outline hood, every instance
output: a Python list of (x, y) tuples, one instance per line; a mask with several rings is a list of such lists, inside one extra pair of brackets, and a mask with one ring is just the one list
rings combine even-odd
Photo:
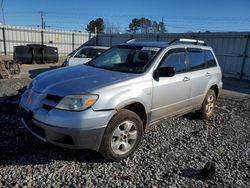
[(60, 96), (63, 96), (73, 94), (80, 94), (89, 93), (97, 89), (116, 83), (137, 77), (138, 75), (134, 74), (118, 72), (101, 69), (84, 65), (79, 65), (75, 66), (57, 69), (48, 71), (39, 75), (33, 80), (32, 85), (32, 89), (37, 92), (42, 93), (48, 93)]

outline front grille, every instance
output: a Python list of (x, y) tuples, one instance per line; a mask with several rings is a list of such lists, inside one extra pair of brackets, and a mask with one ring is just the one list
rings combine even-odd
[(47, 95), (43, 102), (43, 107), (44, 109), (49, 111), (55, 108), (55, 107), (59, 102), (62, 98), (62, 97), (50, 94), (47, 94)]
[(43, 108), (49, 111), (53, 109), (55, 107), (47, 104), (43, 104)]
[(22, 108), (20, 109), (22, 110), (20, 110), (22, 118), (25, 120), (26, 126), (28, 126), (29, 129), (33, 132), (39, 136), (43, 138), (45, 138), (45, 132), (43, 128), (39, 127), (35, 124), (32, 122), (33, 116), (33, 112), (29, 111), (29, 112)]
[(60, 143), (70, 145), (74, 145), (74, 141), (73, 141), (72, 137), (71, 137), (67, 135), (66, 135), (61, 138), (53, 141)]
[(59, 102), (62, 98), (62, 97), (50, 94), (47, 94), (46, 99), (52, 101)]

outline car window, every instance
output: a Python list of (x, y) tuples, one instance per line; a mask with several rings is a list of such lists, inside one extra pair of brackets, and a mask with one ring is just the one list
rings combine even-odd
[(78, 51), (74, 57), (77, 58), (92, 58), (96, 57), (96, 56), (101, 54), (104, 50), (104, 49), (87, 48), (82, 48), (82, 49)]
[(108, 54), (107, 52), (105, 58), (102, 58), (102, 61), (100, 61), (99, 66), (104, 66), (104, 65), (108, 66), (114, 64), (121, 64), (125, 63), (126, 59), (126, 56), (128, 49), (124, 50), (122, 50), (118, 48), (114, 50), (109, 52)]
[(206, 68), (206, 63), (204, 53), (202, 50), (198, 50), (194, 49), (196, 50), (188, 50), (189, 64), (191, 72), (192, 71), (198, 70)]
[(107, 51), (106, 51), (99, 56), (94, 59), (86, 64), (84, 65), (87, 65), (110, 70), (124, 72), (136, 73), (140, 73), (144, 72), (147, 66), (151, 60), (156, 54), (160, 49), (160, 48), (149, 47), (137, 46), (116, 46), (118, 47), (113, 47)]
[(183, 52), (175, 52), (171, 53), (171, 52), (166, 55), (163, 59), (162, 64), (161, 63), (160, 67), (173, 67), (175, 68), (175, 72), (177, 73), (181, 73), (186, 71), (185, 55), (185, 51), (181, 51)]
[(208, 67), (213, 67), (217, 66), (216, 61), (214, 57), (214, 56), (211, 51), (207, 50), (203, 51), (205, 52), (206, 60)]

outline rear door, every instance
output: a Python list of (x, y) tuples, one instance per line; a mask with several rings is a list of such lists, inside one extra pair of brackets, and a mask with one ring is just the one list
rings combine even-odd
[(201, 104), (206, 94), (206, 88), (208, 83), (211, 76), (211, 74), (207, 68), (207, 65), (204, 51), (202, 49), (196, 48), (188, 48), (187, 50), (187, 54), (189, 67), (191, 82), (191, 88), (190, 107), (195, 106)]
[(167, 52), (163, 58), (158, 68), (161, 67), (175, 67), (176, 74), (172, 77), (162, 77), (153, 79), (153, 90), (152, 107), (152, 111), (151, 116), (152, 121), (159, 119), (165, 116), (176, 114), (186, 109), (188, 104), (188, 102), (190, 95), (190, 90), (191, 84), (190, 79), (190, 75), (187, 71), (186, 52), (184, 48), (177, 48), (179, 49), (174, 49)]

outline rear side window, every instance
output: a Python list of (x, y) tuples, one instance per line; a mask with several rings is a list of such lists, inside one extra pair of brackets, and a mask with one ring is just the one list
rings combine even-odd
[(214, 57), (214, 56), (211, 51), (207, 50), (204, 51), (207, 63), (208, 68), (209, 67), (213, 67), (217, 66), (216, 61)]
[(206, 67), (206, 63), (204, 53), (202, 50), (196, 49), (188, 49), (188, 53), (189, 61), (190, 70), (193, 71), (203, 69), (207, 68)]
[(184, 48), (183, 50), (180, 50), (176, 49), (178, 50), (173, 50), (167, 53), (165, 57), (164, 57), (161, 65), (159, 66), (162, 67), (173, 67), (175, 68), (175, 72), (177, 73), (181, 73), (186, 71), (185, 54)]

